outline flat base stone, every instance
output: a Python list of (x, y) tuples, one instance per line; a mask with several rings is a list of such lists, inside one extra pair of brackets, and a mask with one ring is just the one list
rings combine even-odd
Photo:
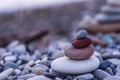
[(65, 56), (66, 57), (62, 57), (54, 60), (51, 64), (51, 68), (56, 71), (61, 73), (68, 74), (80, 74), (94, 71), (95, 70), (99, 67), (100, 63), (100, 61), (94, 56), (90, 57), (89, 59), (83, 60), (72, 60)]

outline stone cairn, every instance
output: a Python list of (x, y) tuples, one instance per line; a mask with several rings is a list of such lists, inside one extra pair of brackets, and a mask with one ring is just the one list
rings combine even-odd
[(56, 71), (60, 73), (69, 74), (81, 74), (91, 72), (97, 69), (98, 68), (100, 63), (98, 59), (93, 55), (94, 51), (91, 45), (92, 44), (92, 40), (88, 37), (87, 36), (87, 31), (85, 30), (80, 30), (75, 36), (72, 40), (72, 45), (67, 48), (66, 48), (64, 52), (65, 56), (60, 58), (55, 59), (51, 64), (51, 68)]
[(119, 24), (120, 20), (120, 0), (107, 0), (107, 4), (101, 7), (101, 10), (100, 8), (101, 13), (97, 14), (96, 17), (95, 17), (98, 22), (103, 23), (114, 23), (112, 22), (116, 23), (115, 22), (117, 23), (118, 22)]

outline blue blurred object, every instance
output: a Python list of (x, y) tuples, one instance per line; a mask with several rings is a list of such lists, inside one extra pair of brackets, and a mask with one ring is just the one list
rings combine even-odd
[(109, 43), (112, 43), (113, 41), (112, 37), (111, 36), (106, 34), (107, 35), (103, 35), (102, 38), (103, 40)]

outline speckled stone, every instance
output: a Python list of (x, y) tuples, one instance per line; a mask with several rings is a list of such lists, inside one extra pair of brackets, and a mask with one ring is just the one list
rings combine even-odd
[(91, 55), (92, 57), (92, 55), (94, 52), (93, 48), (90, 46), (80, 49), (78, 49), (74, 48), (72, 45), (66, 49), (65, 50), (64, 52), (65, 56), (69, 57), (71, 59), (79, 60), (88, 59)]
[(80, 40), (76, 39), (77, 38), (72, 39), (72, 44), (74, 47), (79, 49), (82, 48), (89, 46), (92, 42), (92, 40), (88, 37), (84, 37), (86, 38), (78, 39)]
[(66, 57), (62, 57), (54, 60), (51, 64), (51, 68), (56, 71), (61, 73), (70, 74), (79, 74), (84, 73), (91, 72), (98, 68), (100, 63), (98, 59), (94, 56), (91, 57), (85, 60), (72, 60)]

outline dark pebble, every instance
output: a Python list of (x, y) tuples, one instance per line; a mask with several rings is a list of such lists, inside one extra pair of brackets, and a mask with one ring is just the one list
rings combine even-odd
[(68, 76), (63, 80), (73, 80), (73, 77), (72, 76)]
[(46, 72), (44, 73), (43, 74), (43, 75), (49, 78), (55, 79), (56, 76), (57, 78), (57, 76), (51, 73)]
[(0, 65), (0, 72), (2, 72), (4, 68), (4, 67), (1, 63)]
[(99, 68), (104, 70), (112, 64), (111, 62), (106, 60), (106, 61), (101, 62), (100, 66), (101, 67)]
[(16, 63), (12, 62), (6, 62), (4, 65), (4, 67), (5, 69), (10, 68), (17, 68), (17, 67)]

